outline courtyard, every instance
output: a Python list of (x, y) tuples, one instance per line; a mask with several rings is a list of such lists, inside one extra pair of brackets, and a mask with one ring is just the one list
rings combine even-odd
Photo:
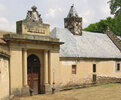
[(15, 98), (12, 100), (121, 100), (121, 84), (119, 83), (109, 83), (111, 84), (107, 84), (98, 86), (89, 87), (87, 88), (75, 89), (66, 91), (58, 92), (54, 94), (46, 94), (31, 96), (27, 97)]

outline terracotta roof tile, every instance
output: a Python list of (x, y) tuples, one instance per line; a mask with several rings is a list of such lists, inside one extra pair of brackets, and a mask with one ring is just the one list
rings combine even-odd
[(6, 42), (4, 40), (0, 39), (0, 44), (6, 44)]

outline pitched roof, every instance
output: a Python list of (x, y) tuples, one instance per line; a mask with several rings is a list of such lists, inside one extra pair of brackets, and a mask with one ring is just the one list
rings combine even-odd
[(2, 30), (0, 30), (0, 36), (6, 34), (15, 34), (15, 32), (10, 32)]
[(67, 18), (74, 17), (79, 17), (73, 4), (71, 7), (68, 15)]
[(16, 34), (13, 32), (7, 32), (9, 31), (0, 30), (0, 44), (6, 44), (6, 42), (2, 39), (3, 37), (3, 35), (8, 34)]
[(55, 28), (51, 31), (50, 36), (53, 38), (59, 38), (60, 40), (60, 42), (64, 42), (64, 44), (60, 46), (60, 57), (78, 57), (95, 58), (121, 58), (121, 53), (120, 51), (114, 44), (107, 35), (108, 34), (103, 34), (88, 32), (84, 31), (82, 32), (82, 36), (77, 35), (73, 35), (68, 29), (64, 28)]
[(6, 42), (2, 39), (0, 37), (0, 44), (6, 44)]
[(2, 30), (0, 30), (0, 38), (0, 43), (3, 43), (4, 39), (3, 41), (1, 38), (3, 38), (3, 35), (10, 34), (16, 34), (14, 32), (10, 32)]

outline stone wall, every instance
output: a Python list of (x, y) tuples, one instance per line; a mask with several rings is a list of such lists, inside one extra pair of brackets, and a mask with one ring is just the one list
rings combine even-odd
[(106, 84), (113, 83), (121, 83), (121, 78), (112, 77), (108, 77), (98, 76), (96, 82), (94, 82), (92, 81), (80, 84), (67, 84), (64, 86), (60, 87), (60, 91), (72, 90), (73, 89), (85, 88), (94, 86)]
[(17, 96), (20, 94), (21, 96), (21, 88), (23, 87), (22, 74), (22, 49), (18, 47), (14, 48), (15, 47), (11, 47), (10, 50), (10, 56), (11, 54), (10, 59), (10, 80), (11, 94)]
[(99, 84), (112, 83), (118, 82), (121, 83), (121, 78), (111, 77), (98, 76), (97, 79), (96, 83)]
[(5, 99), (9, 97), (9, 67), (8, 58), (6, 58), (2, 56), (0, 56), (0, 100), (7, 100)]
[[(79, 85), (85, 83), (90, 83), (92, 80), (92, 62), (88, 61), (77, 61), (74, 60), (70, 61), (61, 61), (60, 65), (61, 67), (61, 75), (60, 73), (61, 77), (61, 84), (59, 84), (63, 87), (64, 86)], [(72, 65), (76, 65), (76, 74), (72, 74)]]
[[(62, 60), (60, 64), (61, 68), (61, 81), (60, 85), (62, 88), (75, 87), (84, 87), (90, 85), (92, 86), (95, 83), (100, 84), (116, 82), (120, 82), (121, 80), (120, 75), (121, 77), (121, 70), (117, 72), (116, 69), (116, 67), (117, 61), (111, 60), (77, 60), (79, 61), (73, 60)], [(72, 74), (72, 65), (76, 65), (76, 74)], [(96, 64), (96, 72), (93, 72), (93, 64)], [(96, 76), (96, 81), (94, 82), (93, 77), (95, 74)], [(121, 64), (119, 60), (118, 63), (120, 63)]]

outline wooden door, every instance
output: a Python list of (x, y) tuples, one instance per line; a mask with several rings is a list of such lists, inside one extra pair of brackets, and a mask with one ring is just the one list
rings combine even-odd
[(31, 56), (28, 56), (27, 62), (28, 66), (27, 64), (28, 72), (28, 84), (30, 88), (33, 92), (35, 94), (39, 94), (40, 92), (40, 62), (38, 57), (34, 55), (29, 55)]

